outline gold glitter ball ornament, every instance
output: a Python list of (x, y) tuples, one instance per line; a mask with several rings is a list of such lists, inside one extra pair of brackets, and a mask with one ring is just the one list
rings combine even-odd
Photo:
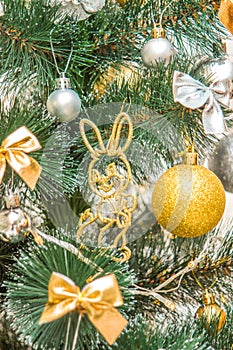
[(225, 194), (223, 186), (221, 182), (213, 172), (203, 166), (186, 164), (180, 164), (171, 168), (161, 175), (155, 185), (152, 196), (152, 205), (155, 216), (160, 224), (168, 231), (175, 235), (188, 238), (198, 237), (205, 234), (215, 227), (221, 218), (225, 208)]
[(203, 304), (205, 304), (197, 309), (195, 316), (196, 318), (201, 319), (205, 328), (210, 331), (211, 334), (219, 333), (222, 329), (224, 326), (226, 322), (226, 313), (215, 301), (213, 294), (206, 291), (203, 295)]

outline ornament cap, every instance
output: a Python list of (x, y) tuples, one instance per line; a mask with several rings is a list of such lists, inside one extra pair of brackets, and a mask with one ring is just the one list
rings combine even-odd
[(20, 206), (20, 202), (19, 197), (17, 194), (12, 193), (8, 195), (7, 195), (4, 197), (5, 203), (7, 209), (14, 208), (18, 208)]
[(153, 38), (157, 39), (155, 38), (165, 38), (165, 30), (160, 26), (156, 26), (158, 25), (154, 24), (154, 27), (152, 31), (153, 37)]
[(198, 165), (198, 155), (197, 153), (188, 151), (186, 154), (186, 158), (185, 163), (188, 165)]
[(164, 38), (166, 37), (165, 34), (165, 30), (161, 27), (159, 27), (159, 28), (155, 26), (153, 30), (152, 29), (152, 34), (154, 39), (160, 38)]
[(215, 304), (215, 299), (213, 293), (211, 293), (206, 290), (204, 294), (202, 296), (203, 304), (207, 306), (208, 305)]
[(56, 81), (56, 89), (66, 89), (71, 88), (70, 79), (65, 77), (59, 77), (61, 78), (57, 78)]

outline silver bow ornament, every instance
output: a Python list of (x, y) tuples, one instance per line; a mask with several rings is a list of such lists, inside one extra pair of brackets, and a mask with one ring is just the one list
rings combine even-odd
[(75, 19), (79, 20), (83, 20), (87, 18), (91, 15), (101, 10), (105, 5), (105, 0), (51, 0), (51, 4), (53, 5), (57, 4), (61, 4), (61, 12), (65, 14), (71, 14)]
[(224, 115), (220, 105), (226, 108), (229, 108), (230, 96), (229, 86), (228, 82), (221, 81), (212, 83), (208, 88), (200, 82), (196, 80), (189, 75), (181, 72), (175, 71), (173, 77), (173, 93), (174, 101), (179, 103), (188, 108), (193, 109), (197, 109), (204, 106), (202, 114), (202, 118), (204, 129), (207, 134), (223, 133), (227, 131), (224, 120)]

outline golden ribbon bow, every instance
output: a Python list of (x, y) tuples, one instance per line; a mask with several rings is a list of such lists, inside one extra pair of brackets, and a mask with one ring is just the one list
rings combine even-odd
[(42, 169), (38, 162), (31, 157), (26, 154), (40, 149), (41, 149), (41, 146), (34, 134), (32, 134), (28, 128), (24, 126), (22, 126), (8, 136), (2, 143), (0, 147), (0, 183), (2, 182), (6, 169), (6, 165), (7, 161), (11, 167), (22, 179), (28, 186), (32, 191), (35, 187), (41, 172)]
[(84, 286), (82, 290), (69, 278), (66, 276), (56, 272), (53, 272), (50, 279), (48, 287), (48, 301), (42, 313), (39, 324), (47, 323), (56, 320), (72, 311), (76, 311), (81, 314), (87, 313), (89, 320), (102, 335), (111, 346), (120, 334), (127, 324), (127, 320), (121, 315), (115, 307), (123, 305), (123, 301), (116, 277), (112, 274), (99, 278)]

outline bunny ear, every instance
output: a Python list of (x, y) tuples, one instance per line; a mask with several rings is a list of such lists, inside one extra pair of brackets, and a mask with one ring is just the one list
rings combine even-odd
[[(108, 143), (107, 148), (111, 153), (117, 153), (118, 150), (122, 153), (128, 148), (131, 141), (132, 141), (133, 131), (133, 125), (131, 120), (128, 114), (127, 114), (123, 112), (117, 116), (113, 125), (113, 128), (111, 136)], [(128, 124), (128, 135), (125, 144), (121, 147), (119, 147), (119, 145), (121, 138), (120, 136), (121, 130), (124, 124)]]
[[(84, 142), (88, 150), (90, 151), (91, 155), (98, 158), (100, 154), (106, 152), (105, 146), (104, 146), (102, 138), (99, 130), (97, 126), (91, 121), (87, 119), (82, 119), (79, 126), (80, 128), (80, 132)], [(95, 134), (96, 134), (100, 149), (96, 148), (98, 147), (93, 148), (89, 142), (85, 131), (85, 124), (89, 126), (94, 130)]]

